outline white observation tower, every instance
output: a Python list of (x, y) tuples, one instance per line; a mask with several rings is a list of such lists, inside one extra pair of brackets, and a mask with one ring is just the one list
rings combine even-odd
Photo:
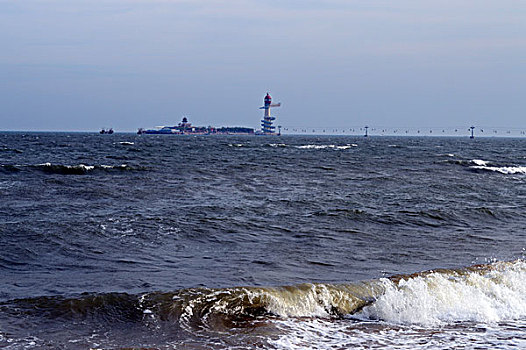
[(267, 135), (271, 135), (276, 134), (275, 131), (275, 126), (272, 125), (274, 120), (275, 120), (275, 117), (271, 116), (270, 112), (270, 108), (273, 107), (278, 107), (281, 105), (280, 103), (274, 104), (271, 103), (272, 99), (269, 93), (267, 93), (264, 99), (264, 106), (259, 108), (264, 110), (264, 117), (261, 121), (262, 131), (263, 134)]

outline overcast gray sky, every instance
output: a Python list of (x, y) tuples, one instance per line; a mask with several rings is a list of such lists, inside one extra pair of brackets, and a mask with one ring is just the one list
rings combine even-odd
[(196, 125), (224, 125), (258, 127), (262, 112), (258, 110), (267, 91), (283, 106), (273, 111), (283, 127), (358, 127), (366, 124), (379, 127), (462, 127), (474, 124), (478, 126), (526, 128), (526, 1), (496, 0), (389, 0), (268, 1), (232, 0), (126, 0), (0, 1), (0, 130), (94, 130), (111, 127), (119, 131), (133, 131), (140, 127), (176, 124), (184, 114)]

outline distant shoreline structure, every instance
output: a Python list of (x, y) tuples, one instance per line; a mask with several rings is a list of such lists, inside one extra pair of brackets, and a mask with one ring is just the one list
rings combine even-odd
[(281, 126), (278, 126), (278, 133), (275, 132), (275, 127), (273, 124), (276, 118), (271, 115), (270, 111), (271, 107), (280, 107), (282, 103), (272, 104), (272, 98), (268, 91), (264, 99), (264, 106), (259, 108), (264, 110), (264, 116), (261, 121), (261, 125), (262, 129), (256, 133), (259, 135), (274, 135), (281, 136)]
[(264, 98), (264, 106), (259, 108), (264, 110), (264, 115), (261, 121), (262, 130), (255, 131), (253, 128), (243, 127), (220, 127), (220, 128), (209, 126), (193, 126), (188, 121), (187, 117), (183, 117), (182, 121), (178, 125), (172, 126), (161, 126), (154, 129), (147, 129), (139, 128), (136, 134), (159, 134), (182, 135), (211, 135), (215, 134), (224, 135), (274, 135), (281, 136), (281, 126), (278, 126), (278, 133), (275, 132), (275, 126), (273, 126), (273, 122), (276, 118), (270, 115), (270, 107), (279, 107), (282, 103), (272, 104), (270, 95), (268, 92)]
[(220, 128), (209, 126), (208, 127), (202, 126), (193, 126), (186, 117), (183, 117), (181, 122), (175, 126), (164, 126), (153, 129), (147, 129), (139, 128), (136, 134), (160, 134), (183, 135), (211, 135), (215, 134), (222, 135), (229, 135), (233, 134), (238, 135), (254, 135), (255, 133), (254, 128), (240, 127), (218, 127)]
[(362, 136), (367, 137), (396, 136), (424, 137), (428, 136), (463, 137), (466, 130), (466, 136), (472, 139), (476, 137), (526, 137), (526, 128), (483, 126), (476, 127), (472, 125), (468, 127), (459, 125), (443, 127), (434, 126), (419, 126), (407, 127), (385, 126), (341, 126), (337, 127), (332, 125), (303, 126), (275, 125), (276, 117), (271, 114), (271, 108), (280, 107), (282, 103), (273, 103), (269, 92), (263, 98), (263, 106), (258, 108), (264, 110), (263, 117), (260, 121), (261, 129), (257, 130), (247, 127), (231, 127), (193, 126), (185, 116), (177, 126), (160, 126), (153, 129), (147, 129), (139, 128), (137, 134), (161, 134), (184, 135), (251, 135), (280, 136), (283, 130), (286, 135), (305, 135)]

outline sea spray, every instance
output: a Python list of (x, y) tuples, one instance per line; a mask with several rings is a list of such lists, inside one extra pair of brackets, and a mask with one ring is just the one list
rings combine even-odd
[(411, 277), (392, 280), (384, 279), (385, 293), (379, 296), (375, 302), (363, 309), (363, 316), (372, 319), (379, 319), (390, 322), (405, 324), (438, 325), (447, 323), (468, 321), (479, 322), (494, 322), (517, 319), (526, 316), (526, 263), (522, 260), (508, 263), (497, 263), (481, 267), (461, 270), (444, 270), (437, 272), (431, 272)]

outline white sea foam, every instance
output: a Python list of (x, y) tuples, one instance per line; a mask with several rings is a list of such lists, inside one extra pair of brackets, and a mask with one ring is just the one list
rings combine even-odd
[(106, 165), (100, 165), (101, 168), (106, 169), (123, 169), (127, 168), (127, 165), (126, 164), (122, 164), (118, 166)]
[(499, 167), (479, 166), (473, 166), (471, 168), (473, 169), (477, 169), (496, 172), (509, 175), (516, 174), (526, 174), (526, 166), (505, 167)]
[(488, 162), (483, 160), (478, 159), (474, 159), (473, 161), (472, 159), (472, 163), (476, 164), (478, 166), (487, 166)]
[(357, 285), (341, 286), (318, 284), (306, 285), (285, 289), (265, 289), (264, 293), (256, 292), (257, 297), (265, 299), (267, 310), (283, 317), (329, 317), (334, 309), (351, 312), (359, 307), (360, 303), (356, 296), (366, 290), (369, 295), (375, 298), (374, 302), (355, 315), (365, 320), (378, 320), (403, 325), (415, 325), (433, 326), (465, 321), (488, 323), (526, 318), (526, 262), (519, 260), (512, 262), (499, 262), (480, 268), (472, 268), (458, 271), (450, 270), (433, 271), (397, 279), (382, 279), (365, 283), (366, 288), (362, 289)]
[(328, 149), (343, 150), (348, 149), (352, 147), (356, 147), (359, 145), (355, 144), (337, 145), (332, 144), (328, 145), (320, 145), (308, 144), (310, 145), (306, 145), (296, 146), (296, 148), (301, 149)]
[(526, 265), (524, 261), (518, 261), (511, 263), (494, 263), (491, 269), (424, 273), (418, 276), (401, 279), (398, 283), (387, 279), (382, 280), (386, 291), (377, 297), (377, 301), (363, 309), (360, 313), (340, 319), (326, 317), (302, 318), (284, 318), (272, 321), (279, 332), (280, 336), (270, 340), (270, 344), (279, 349), (302, 349), (306, 348), (327, 349), (341, 348), (440, 349), (448, 349), (452, 347), (452, 338), (458, 347), (485, 348), (491, 344), (499, 348), (516, 347), (520, 348), (526, 346), (526, 338), (523, 332), (526, 322)]
[(518, 349), (526, 347), (526, 340), (523, 329), (526, 325), (526, 320), (516, 321), (494, 326), (482, 325), (464, 326), (460, 325), (448, 327), (430, 328), (415, 326), (398, 326), (385, 323), (378, 323), (371, 327), (371, 323), (347, 319), (338, 320), (322, 319), (287, 319), (274, 321), (274, 326), (279, 330), (280, 336), (269, 340), (270, 345), (278, 349), (411, 349), (436, 349), (467, 348), (471, 349), (496, 348), (500, 349), (513, 348)]
[[(89, 171), (95, 169), (95, 166), (90, 166), (82, 164), (81, 163), (78, 167), (86, 171)], [(73, 168), (76, 166), (72, 166), (69, 168)]]
[(53, 165), (52, 163), (48, 162), (40, 164), (36, 165), (38, 166), (46, 168), (55, 166), (57, 167), (61, 167), (65, 169), (81, 169), (85, 171), (89, 171), (95, 169), (95, 166), (91, 166), (82, 164), (76, 165), (70, 166), (72, 165)]
[(54, 164), (48, 162), (28, 167), (35, 167), (46, 172), (62, 174), (85, 174), (89, 173), (94, 170), (101, 170), (99, 169), (108, 170), (126, 170), (130, 169), (128, 165), (124, 164), (118, 165), (103, 165), (105, 164), (97, 165), (88, 165), (82, 164), (74, 165), (70, 165)]
[(124, 141), (123, 142), (119, 142), (119, 144), (124, 145), (134, 145), (134, 142), (130, 142)]
[(475, 164), (469, 168), (473, 169), (482, 170), (496, 172), (509, 175), (516, 174), (526, 174), (526, 166), (505, 166), (501, 167), (493, 166), (489, 166), (489, 162), (484, 160), (476, 159), (472, 159), (470, 163)]
[(389, 280), (384, 280), (386, 292), (382, 295), (370, 306), (364, 308), (362, 315), (368, 318), (377, 319), (399, 324), (440, 325), (457, 322), (468, 321), (488, 323), (518, 319), (526, 317), (526, 264), (522, 260), (511, 264), (497, 263), (495, 268), (483, 273), (471, 272), (464, 274), (447, 274), (435, 272), (430, 274), (402, 280), (397, 284)]

